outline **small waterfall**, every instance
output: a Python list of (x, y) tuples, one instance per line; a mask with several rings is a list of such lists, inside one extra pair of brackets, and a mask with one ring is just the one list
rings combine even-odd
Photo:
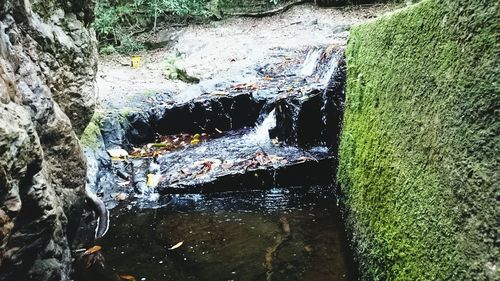
[(250, 142), (257, 144), (264, 144), (269, 143), (270, 139), (269, 132), (269, 130), (275, 127), (276, 125), (276, 120), (275, 109), (273, 109), (266, 117), (261, 124), (258, 124), (251, 133), (245, 136), (245, 139)]
[(320, 82), (322, 86), (328, 87), (332, 78), (333, 74), (337, 71), (339, 60), (339, 56), (338, 52), (336, 52), (332, 54), (325, 68), (326, 71), (321, 75)]
[(321, 49), (312, 48), (314, 49), (309, 50), (308, 54), (307, 54), (304, 62), (302, 67), (299, 72), (299, 75), (303, 77), (308, 77), (313, 75), (317, 67), (321, 54), (324, 51)]

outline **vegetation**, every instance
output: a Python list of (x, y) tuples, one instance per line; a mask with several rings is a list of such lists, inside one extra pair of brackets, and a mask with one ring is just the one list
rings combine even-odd
[[(280, 4), (298, 2), (294, 0), (99, 0), (94, 25), (100, 46), (100, 53), (109, 54), (117, 52), (128, 53), (141, 50), (145, 48), (143, 44), (135, 39), (135, 35), (145, 31), (155, 30), (160, 23), (166, 22), (175, 23), (191, 21), (203, 22), (211, 18), (220, 18), (233, 15), (260, 15)], [(400, 2), (404, 0), (323, 0), (315, 1), (319, 5), (331, 5), (335, 6), (384, 2)]]
[(159, 21), (168, 18), (179, 21), (191, 18), (205, 18), (210, 15), (206, 0), (100, 0), (98, 4), (94, 26), (101, 46), (101, 52), (107, 53), (116, 51), (126, 53), (142, 49), (143, 45), (132, 38), (134, 34), (156, 27)]
[(97, 111), (96, 111), (92, 117), (92, 118), (80, 137), (80, 143), (81, 143), (83, 147), (91, 149), (98, 149), (100, 144), (101, 134), (100, 128), (102, 115)]
[(166, 21), (176, 23), (190, 21), (204, 21), (212, 17), (220, 18), (223, 12), (231, 13), (233, 11), (262, 10), (276, 5), (286, 0), (175, 0), (100, 0), (98, 3), (94, 25), (100, 45), (100, 52), (107, 54), (117, 52), (128, 53), (143, 49), (144, 45), (134, 39), (134, 35), (148, 30), (155, 29), (160, 22)]
[(498, 114), (500, 95), (499, 42), (498, 38), (500, 5), (498, 1), (462, 0), (425, 0), (420, 3), (370, 23), (354, 27), (351, 32), (347, 55), (348, 74), (346, 110), (340, 150), (340, 164), (338, 176), (348, 213), (348, 221), (359, 256), (363, 280), (493, 280), (498, 278), (498, 249), (495, 245), (498, 234), (497, 198), (499, 191), (498, 161), (500, 121)]

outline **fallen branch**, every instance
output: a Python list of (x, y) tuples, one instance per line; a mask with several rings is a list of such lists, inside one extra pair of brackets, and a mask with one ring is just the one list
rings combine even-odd
[(225, 13), (225, 14), (230, 16), (245, 17), (265, 17), (270, 16), (287, 11), (290, 8), (295, 5), (302, 4), (307, 2), (311, 2), (308, 0), (295, 0), (276, 8), (269, 10), (261, 12), (254, 12), (234, 13)]

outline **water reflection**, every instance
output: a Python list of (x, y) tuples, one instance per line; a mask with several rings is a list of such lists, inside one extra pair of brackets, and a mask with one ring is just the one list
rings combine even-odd
[[(222, 280), (352, 280), (356, 278), (351, 256), (348, 250), (342, 220), (331, 187), (314, 187), (313, 188), (273, 189), (266, 191), (235, 192), (218, 194), (173, 196), (160, 209), (141, 209), (136, 207), (115, 209), (109, 233), (103, 243), (104, 252), (109, 265), (120, 274), (132, 274), (139, 280)], [(173, 250), (167, 249), (182, 241), (182, 246)]]

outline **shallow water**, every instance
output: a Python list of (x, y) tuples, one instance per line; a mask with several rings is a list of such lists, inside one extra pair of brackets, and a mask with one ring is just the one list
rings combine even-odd
[[(340, 212), (333, 191), (332, 187), (314, 187), (312, 188), (273, 189), (266, 191), (235, 192), (207, 195), (188, 195), (171, 197), (168, 203), (161, 208), (155, 209), (113, 209), (111, 228), (102, 244), (108, 264), (120, 274), (132, 274), (139, 280), (320, 280), (354, 280), (356, 275), (346, 240)], [(183, 245), (173, 251), (168, 248), (182, 241)]]
[[(293, 163), (305, 157), (311, 157), (315, 159), (324, 159), (330, 155), (327, 147), (315, 147), (307, 149), (292, 146), (280, 145), (274, 145), (269, 138), (268, 130), (264, 123), (258, 126), (256, 130), (252, 130), (244, 129), (225, 133), (223, 137), (208, 140), (195, 146), (191, 146), (183, 150), (175, 151), (163, 155), (158, 158), (160, 166), (160, 171), (164, 181), (169, 184), (184, 184), (186, 185), (196, 183), (209, 182), (222, 175), (240, 171), (244, 171), (249, 160), (255, 158), (257, 153), (263, 153), (276, 160), (268, 164), (268, 166), (279, 167), (285, 165), (281, 162), (286, 160), (286, 163)], [(208, 172), (201, 174), (196, 174), (200, 168), (200, 164), (206, 161), (218, 162)], [(264, 130), (257, 129), (264, 126)]]

